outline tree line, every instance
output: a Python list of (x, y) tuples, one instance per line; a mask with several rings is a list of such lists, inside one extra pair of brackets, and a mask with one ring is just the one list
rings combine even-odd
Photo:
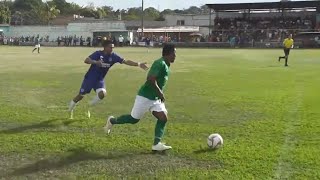
[(140, 20), (143, 12), (145, 20), (150, 20), (163, 21), (165, 15), (170, 14), (205, 14), (210, 12), (206, 5), (200, 7), (192, 6), (187, 9), (179, 10), (181, 9), (170, 10), (172, 9), (167, 9), (160, 11), (152, 7), (147, 8), (142, 12), (142, 7), (134, 7), (126, 9), (115, 9), (111, 6), (94, 7), (94, 3), (90, 3), (86, 6), (81, 6), (75, 3), (70, 3), (65, 0), (52, 0), (45, 2), (41, 0), (0, 0), (0, 24), (24, 25), (49, 24), (51, 20), (55, 19), (58, 16), (69, 16), (74, 14), (87, 17), (91, 17), (97, 19), (107, 19), (114, 20), (118, 19), (125, 20)]

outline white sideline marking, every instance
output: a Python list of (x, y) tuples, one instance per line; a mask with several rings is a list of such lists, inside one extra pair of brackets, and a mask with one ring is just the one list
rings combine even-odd
[(301, 110), (303, 98), (303, 92), (301, 91), (297, 91), (297, 94), (296, 101), (292, 102), (292, 104), (287, 116), (285, 116), (285, 117), (287, 121), (286, 128), (284, 132), (285, 136), (285, 140), (284, 143), (281, 148), (280, 153), (280, 157), (278, 158), (278, 162), (275, 173), (274, 175), (275, 179), (289, 179), (291, 174), (293, 171), (291, 165), (291, 164), (288, 160), (297, 143), (295, 132), (301, 123), (301, 115), (298, 110)]

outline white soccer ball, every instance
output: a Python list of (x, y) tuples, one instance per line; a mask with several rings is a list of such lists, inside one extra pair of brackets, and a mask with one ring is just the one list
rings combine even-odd
[(218, 134), (217, 133), (209, 135), (208, 140), (207, 138), (207, 143), (209, 147), (209, 148), (213, 149), (217, 149), (221, 147), (223, 144), (223, 138)]

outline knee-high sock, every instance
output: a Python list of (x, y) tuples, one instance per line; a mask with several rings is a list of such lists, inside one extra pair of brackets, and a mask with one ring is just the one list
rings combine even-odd
[(126, 124), (130, 123), (131, 124), (135, 124), (139, 122), (139, 119), (136, 119), (134, 118), (130, 115), (123, 115), (117, 118), (111, 119), (111, 123), (114, 124)]
[(157, 145), (161, 140), (164, 134), (164, 132), (166, 124), (167, 121), (161, 120), (157, 120), (157, 122), (155, 128), (155, 132), (154, 145)]

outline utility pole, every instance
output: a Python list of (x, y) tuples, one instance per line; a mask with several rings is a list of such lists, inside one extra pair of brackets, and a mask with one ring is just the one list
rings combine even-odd
[(212, 28), (212, 21), (211, 23), (212, 19), (212, 10), (210, 6), (209, 9), (209, 36), (211, 36)]
[(47, 26), (51, 25), (50, 24), (50, 9), (48, 4), (48, 0), (46, 0), (46, 4), (47, 16), (46, 21), (47, 19)]
[(142, 0), (142, 11), (141, 24), (142, 28), (141, 26), (142, 33), (142, 36), (144, 36), (144, 0)]

